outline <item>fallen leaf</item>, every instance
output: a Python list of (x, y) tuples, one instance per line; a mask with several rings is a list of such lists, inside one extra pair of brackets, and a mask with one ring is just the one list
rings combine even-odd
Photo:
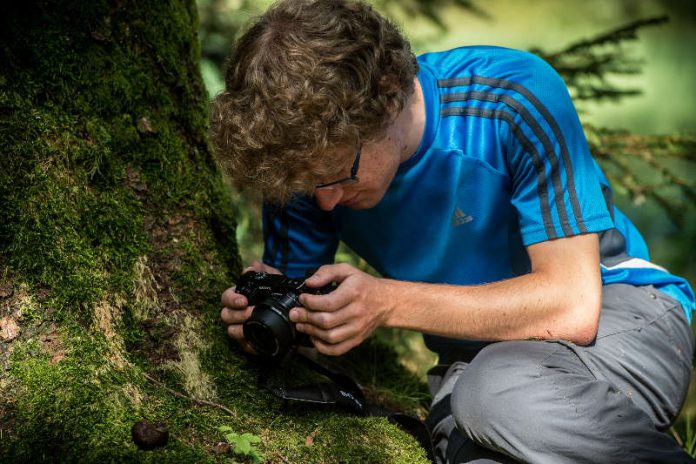
[(14, 318), (7, 316), (0, 319), (0, 339), (6, 342), (9, 342), (16, 338), (20, 333), (20, 329)]
[(143, 134), (149, 134), (156, 133), (151, 123), (147, 117), (143, 117), (138, 120), (137, 125), (137, 131)]
[(316, 437), (317, 433), (319, 430), (320, 429), (315, 429), (311, 434), (306, 437), (305, 445), (308, 446), (312, 446)]
[(229, 443), (223, 442), (218, 442), (213, 448), (213, 453), (217, 455), (226, 454), (231, 450), (231, 446)]

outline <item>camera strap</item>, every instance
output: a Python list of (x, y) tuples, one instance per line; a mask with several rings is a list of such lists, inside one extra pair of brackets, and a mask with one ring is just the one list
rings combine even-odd
[(259, 381), (262, 387), (268, 390), (277, 397), (286, 401), (324, 405), (332, 405), (340, 407), (360, 416), (376, 416), (385, 417), (391, 422), (414, 437), (425, 451), (429, 460), (434, 463), (434, 452), (429, 431), (424, 422), (413, 416), (368, 403), (361, 387), (353, 378), (332, 368), (321, 362), (310, 354), (303, 353), (304, 349), (300, 348), (293, 356), (312, 370), (328, 378), (330, 382), (322, 382), (292, 387), (274, 385), (273, 377), (270, 371), (275, 370), (277, 366), (262, 370)]

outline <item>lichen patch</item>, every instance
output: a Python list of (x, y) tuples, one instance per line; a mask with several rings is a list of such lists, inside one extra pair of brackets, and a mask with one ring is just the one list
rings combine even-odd
[(0, 286), (0, 316), (10, 316), (18, 323), (28, 317), (33, 318), (43, 309), (30, 292), (27, 283), (15, 283), (6, 279)]
[(215, 399), (216, 395), (215, 387), (211, 378), (202, 368), (200, 360), (200, 353), (204, 351), (206, 347), (199, 334), (198, 322), (193, 317), (186, 315), (180, 323), (180, 329), (178, 333), (174, 344), (179, 353), (179, 360), (175, 361), (168, 361), (165, 366), (179, 373), (185, 390), (193, 399), (208, 400)]
[(141, 407), (143, 399), (143, 396), (139, 389), (132, 383), (126, 383), (122, 388), (123, 395), (127, 398), (129, 398), (131, 403), (137, 408)]
[(150, 312), (158, 310), (160, 306), (158, 294), (162, 289), (148, 263), (148, 257), (144, 254), (136, 260), (134, 268), (134, 299), (135, 303), (134, 308), (134, 314), (137, 319), (141, 321), (145, 320), (152, 316)]
[(103, 300), (95, 306), (94, 315), (94, 324), (98, 330), (106, 339), (108, 346), (108, 352), (107, 359), (116, 367), (120, 369), (124, 368), (128, 363), (124, 355), (125, 349), (122, 335), (119, 333), (118, 326), (121, 322), (122, 308), (124, 301), (121, 297), (116, 296), (113, 303)]

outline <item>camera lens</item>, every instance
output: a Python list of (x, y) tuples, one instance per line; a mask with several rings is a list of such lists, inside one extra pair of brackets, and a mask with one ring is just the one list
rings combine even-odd
[(244, 335), (251, 347), (261, 356), (274, 358), (284, 356), (294, 344), (294, 330), (288, 316), (289, 310), (297, 304), (296, 295), (290, 293), (280, 297), (270, 297), (255, 307), (251, 316), (243, 325)]
[(254, 350), (260, 355), (270, 357), (276, 356), (279, 350), (277, 339), (270, 328), (262, 322), (256, 321), (249, 321), (245, 323), (243, 328), (245, 337)]

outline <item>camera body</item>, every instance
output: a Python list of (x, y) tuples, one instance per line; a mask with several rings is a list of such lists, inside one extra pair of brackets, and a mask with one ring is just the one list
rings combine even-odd
[(327, 294), (334, 289), (336, 285), (329, 285), (319, 288), (311, 288), (305, 285), (304, 279), (294, 279), (281, 275), (250, 271), (241, 275), (236, 287), (236, 292), (246, 296), (250, 306), (255, 306), (251, 316), (243, 325), (244, 336), (252, 348), (260, 355), (268, 358), (281, 359), (293, 348), (299, 345), (313, 346), (307, 335), (296, 331), (294, 323), (289, 320), (289, 311), (294, 307), (300, 306), (299, 297), (301, 293), (320, 294)]

